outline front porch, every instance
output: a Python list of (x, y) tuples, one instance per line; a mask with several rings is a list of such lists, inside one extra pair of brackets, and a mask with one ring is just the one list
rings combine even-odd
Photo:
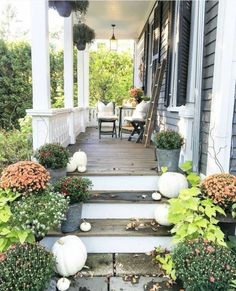
[(145, 148), (143, 144), (139, 143), (135, 143), (135, 135), (132, 141), (128, 141), (128, 135), (124, 135), (122, 140), (118, 138), (113, 138), (110, 136), (103, 136), (99, 141), (98, 134), (98, 129), (94, 127), (86, 128), (86, 133), (80, 133), (74, 145), (70, 145), (68, 148), (72, 154), (80, 149), (81, 150), (85, 151), (88, 157), (88, 161), (86, 175), (89, 176), (109, 175), (107, 176), (120, 175), (135, 175), (144, 176), (157, 175), (154, 149), (153, 147)]

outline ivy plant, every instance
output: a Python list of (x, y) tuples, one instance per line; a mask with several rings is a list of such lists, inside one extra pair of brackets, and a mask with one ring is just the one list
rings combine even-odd
[(210, 241), (217, 242), (218, 244), (225, 245), (224, 238), (224, 234), (217, 225), (219, 221), (215, 218), (218, 213), (225, 215), (224, 211), (221, 207), (214, 205), (212, 199), (207, 199), (201, 200), (198, 196), (200, 193), (200, 189), (193, 187), (189, 189), (183, 189), (180, 193), (178, 198), (174, 198), (169, 200), (170, 206), (169, 210), (168, 219), (170, 223), (175, 224), (171, 231), (172, 234), (174, 234), (174, 241), (178, 243), (185, 240), (189, 240), (197, 238), (202, 237)]
[(176, 272), (174, 267), (174, 263), (172, 257), (172, 255), (164, 249), (159, 246), (159, 247), (156, 248), (156, 252), (157, 254), (155, 258), (161, 268), (166, 276), (170, 277), (171, 279), (175, 281), (177, 279), (176, 276)]
[(27, 229), (28, 230), (24, 230), (11, 224), (11, 218), (12, 214), (10, 208), (9, 203), (12, 203), (15, 199), (19, 197), (19, 194), (15, 193), (10, 190), (6, 190), (0, 189), (0, 252), (2, 252), (6, 250), (13, 244), (18, 242), (23, 243), (26, 241), (31, 243), (34, 242), (34, 237), (31, 231)]

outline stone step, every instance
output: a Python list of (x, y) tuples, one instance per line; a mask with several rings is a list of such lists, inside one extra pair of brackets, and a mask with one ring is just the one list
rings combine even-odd
[[(151, 220), (140, 220), (108, 219), (86, 220), (91, 223), (92, 227), (91, 231), (87, 232), (76, 231), (76, 232), (64, 234), (58, 231), (50, 231), (47, 236), (42, 241), (43, 246), (44, 244), (49, 250), (55, 241), (62, 236), (67, 235), (78, 235), (85, 244), (88, 252), (93, 253), (109, 253), (113, 252), (118, 253), (122, 252), (126, 253), (135, 252), (139, 253), (142, 252), (148, 252), (154, 249), (158, 244), (166, 248), (170, 248), (172, 244), (171, 240), (170, 229), (169, 227), (159, 226)], [(135, 229), (126, 229), (126, 227), (131, 228), (137, 227)]]

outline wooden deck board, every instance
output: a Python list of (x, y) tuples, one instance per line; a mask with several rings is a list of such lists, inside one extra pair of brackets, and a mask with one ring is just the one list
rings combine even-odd
[[(144, 145), (140, 143), (135, 143), (137, 137), (134, 137), (132, 141), (128, 141), (128, 135), (123, 135), (123, 139), (113, 138), (110, 136), (102, 136), (100, 141), (98, 137), (98, 130), (95, 128), (88, 128), (85, 133), (80, 134), (75, 145), (70, 145), (68, 148), (72, 154), (80, 149), (86, 152), (88, 159), (87, 169), (86, 173), (82, 173), (81, 175), (148, 175), (158, 175), (155, 170), (156, 164), (154, 152), (154, 147), (144, 148)], [(77, 171), (71, 175), (80, 175)]]

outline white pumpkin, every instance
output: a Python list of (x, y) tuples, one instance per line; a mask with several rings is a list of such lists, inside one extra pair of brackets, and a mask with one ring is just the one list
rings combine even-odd
[(152, 193), (152, 199), (157, 201), (160, 200), (161, 200), (161, 194), (157, 192), (153, 192), (155, 193)]
[(85, 245), (83, 243), (77, 236), (73, 235), (70, 235), (62, 237), (60, 239), (55, 242), (52, 248), (52, 252), (56, 260), (56, 271), (62, 276), (66, 277), (74, 275), (83, 268), (87, 259), (87, 253)]
[(168, 220), (169, 204), (165, 203), (161, 203), (157, 205), (155, 209), (154, 214), (155, 221), (161, 225), (166, 226), (172, 225), (168, 222)]
[(89, 222), (83, 221), (85, 222), (81, 223), (80, 227), (81, 231), (86, 232), (90, 231), (91, 229), (91, 224)]
[(60, 278), (57, 282), (57, 289), (60, 291), (65, 291), (69, 289), (71, 281), (66, 278)]
[(73, 157), (71, 159), (70, 157), (68, 164), (67, 162), (67, 166), (66, 171), (69, 172), (73, 172), (77, 169), (77, 165)]
[(77, 165), (77, 167), (86, 167), (87, 163), (87, 156), (85, 152), (79, 150), (79, 151), (74, 153), (73, 157)]
[(167, 172), (163, 174), (162, 174), (159, 180), (159, 190), (162, 195), (168, 198), (173, 198), (178, 196), (180, 191), (180, 190), (189, 188), (188, 187), (188, 183), (186, 178), (183, 174), (172, 172)]
[(77, 167), (78, 172), (82, 173), (85, 172), (86, 172), (86, 167), (82, 166), (78, 166), (78, 169)]

